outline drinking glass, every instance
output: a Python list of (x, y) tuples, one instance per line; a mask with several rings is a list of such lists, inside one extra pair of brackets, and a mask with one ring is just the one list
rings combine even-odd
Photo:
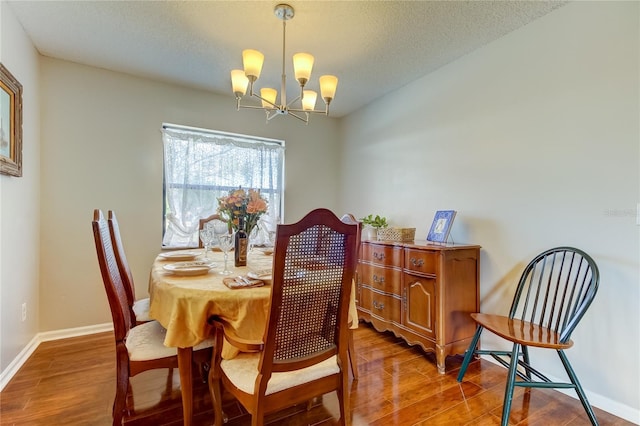
[(218, 235), (218, 245), (220, 249), (224, 254), (224, 269), (219, 273), (222, 275), (228, 275), (232, 273), (227, 266), (228, 258), (228, 254), (230, 250), (234, 247), (235, 239), (235, 232), (227, 233)]
[(256, 243), (256, 241), (258, 237), (258, 228), (256, 225), (251, 231), (248, 237), (249, 241), (249, 252), (253, 252), (252, 251)]
[(212, 231), (214, 235), (214, 241), (218, 239), (220, 235), (227, 234), (229, 233), (229, 226), (227, 222), (220, 220), (213, 220), (206, 224)]
[(199, 231), (200, 240), (202, 241), (204, 249), (204, 256), (208, 261), (209, 256), (209, 252), (211, 248), (214, 238), (214, 234), (212, 230), (206, 227)]

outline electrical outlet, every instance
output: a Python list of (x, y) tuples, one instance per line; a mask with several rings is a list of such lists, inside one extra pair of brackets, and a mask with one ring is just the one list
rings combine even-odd
[(25, 301), (22, 305), (22, 321), (24, 322), (26, 320), (27, 314), (27, 305)]

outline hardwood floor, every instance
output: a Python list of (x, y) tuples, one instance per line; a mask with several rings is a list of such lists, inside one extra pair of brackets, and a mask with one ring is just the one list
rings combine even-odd
[[(462, 384), (455, 381), (461, 357), (447, 358), (447, 375), (438, 375), (434, 357), (404, 343), (390, 334), (376, 332), (366, 324), (361, 324), (354, 334), (359, 364), (360, 380), (351, 383), (352, 425), (402, 426), (407, 425), (499, 425), (506, 373), (505, 369), (483, 360), (473, 361)], [(5, 425), (111, 425), (111, 405), (115, 392), (115, 363), (113, 337), (110, 332), (82, 337), (42, 343), (35, 352), (0, 394), (0, 424)], [(125, 421), (125, 425), (182, 425), (179, 379), (178, 371), (157, 370), (143, 373), (133, 378), (128, 404), (132, 411)], [(590, 424), (579, 401), (555, 391), (538, 389), (530, 390), (516, 389), (509, 423), (515, 425), (573, 426)], [(269, 424), (290, 426), (309, 425), (333, 425), (337, 416), (337, 400), (334, 393), (325, 395), (308, 411), (303, 407), (296, 407), (268, 417)], [(194, 425), (210, 425), (214, 421), (207, 386), (194, 379)], [(225, 406), (229, 426), (250, 425), (250, 418), (230, 399)], [(629, 425), (633, 424), (595, 408), (600, 425)]]

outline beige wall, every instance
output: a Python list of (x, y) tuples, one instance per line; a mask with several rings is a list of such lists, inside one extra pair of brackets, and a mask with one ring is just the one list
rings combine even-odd
[[(0, 2), (0, 61), (23, 86), (23, 177), (0, 175), (0, 370), (3, 374), (19, 353), (25, 349), (39, 330), (39, 281), (40, 177), (40, 114), (39, 109), (38, 54), (5, 2)], [(28, 308), (26, 320), (22, 321), (22, 303)]]
[(149, 266), (161, 247), (162, 215), (162, 154), (161, 127), (164, 122), (286, 140), (285, 221), (299, 220), (309, 209), (321, 206), (336, 210), (337, 202), (337, 127), (334, 119), (315, 116), (310, 127), (288, 117), (280, 117), (266, 125), (261, 111), (236, 111), (233, 98), (218, 96), (50, 58), (43, 58), (41, 67), (43, 140), (42, 145), (42, 210), (41, 313), (40, 332), (109, 322), (110, 318), (95, 256), (95, 250), (90, 224), (93, 208), (113, 209), (117, 212), (129, 263), (133, 271), (138, 298), (146, 294)]
[[(635, 215), (640, 193), (639, 151), (639, 4), (635, 2), (576, 2), (560, 9), (383, 98), (346, 118), (341, 126), (343, 182), (349, 182), (342, 194), (342, 206), (360, 216), (371, 213), (384, 215), (396, 226), (416, 227), (418, 236), (425, 237), (436, 209), (457, 209), (452, 235), (455, 242), (481, 244), (481, 311), (507, 313), (514, 285), (526, 262), (539, 252), (556, 245), (572, 245), (584, 249), (594, 257), (601, 271), (601, 288), (591, 308), (574, 334), (575, 346), (567, 353), (596, 406), (612, 408), (640, 422), (639, 362), (640, 313), (639, 232)], [(546, 356), (534, 351), (532, 356), (543, 361), (543, 371), (565, 378), (556, 355)], [(485, 345), (497, 340), (483, 336)]]

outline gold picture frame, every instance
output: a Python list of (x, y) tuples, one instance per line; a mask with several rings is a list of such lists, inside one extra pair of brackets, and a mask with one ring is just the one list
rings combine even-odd
[(22, 86), (14, 76), (0, 62), (0, 173), (18, 177), (22, 176)]

